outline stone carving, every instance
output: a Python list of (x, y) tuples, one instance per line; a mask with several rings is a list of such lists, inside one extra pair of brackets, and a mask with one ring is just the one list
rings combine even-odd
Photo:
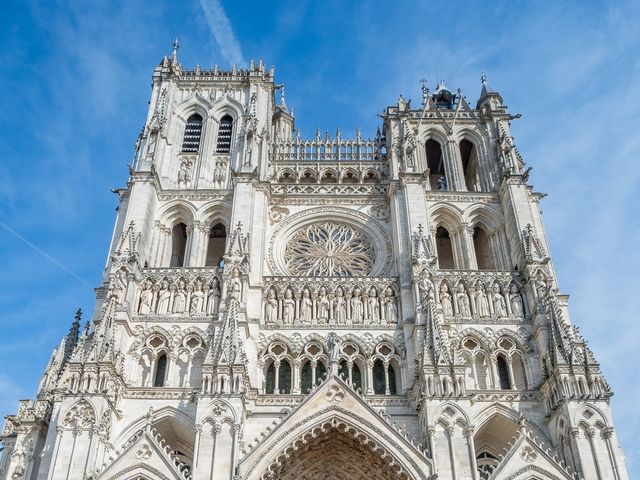
[(225, 158), (221, 158), (215, 161), (215, 167), (213, 173), (213, 181), (214, 187), (220, 189), (225, 188), (226, 184), (227, 166), (227, 162)]
[(96, 422), (95, 414), (93, 409), (89, 403), (85, 400), (82, 400), (75, 404), (66, 414), (62, 425), (67, 428), (77, 428), (83, 430), (87, 430), (94, 426)]
[(526, 445), (528, 446), (524, 446), (520, 452), (520, 455), (523, 460), (529, 463), (531, 463), (535, 461), (537, 457), (537, 455), (533, 449), (530, 446)]
[(503, 317), (507, 315), (505, 300), (503, 296), (500, 291), (500, 287), (498, 284), (494, 284), (492, 290), (492, 296), (491, 294), (493, 304), (493, 308), (494, 312), (497, 317)]
[(443, 314), (446, 316), (453, 316), (453, 307), (451, 299), (451, 295), (449, 293), (448, 287), (444, 282), (440, 288), (440, 293), (439, 298), (440, 304), (442, 308)]
[[(444, 316), (456, 322), (461, 322), (465, 319), (472, 318), (478, 321), (493, 323), (500, 319), (504, 322), (523, 321), (526, 317), (525, 305), (518, 285), (522, 284), (523, 279), (519, 272), (448, 271), (438, 271), (433, 273), (431, 277), (427, 276), (436, 286), (433, 290), (438, 292), (437, 303), (440, 307)], [(423, 283), (423, 277), (418, 282), (416, 294), (420, 303), (424, 302), (424, 292), (429, 292), (429, 287)]]
[(263, 301), (264, 307), (264, 323), (266, 327), (279, 325), (307, 327), (318, 326), (336, 326), (394, 325), (398, 323), (397, 287), (394, 280), (385, 278), (369, 277), (365, 283), (362, 279), (355, 280), (351, 279), (338, 282), (324, 278), (308, 278), (303, 284), (298, 277), (265, 277), (265, 284)]
[(514, 316), (519, 317), (523, 316), (524, 312), (523, 311), (523, 307), (522, 298), (519, 292), (518, 287), (513, 283), (510, 288), (510, 296), (509, 294), (511, 305), (511, 311)]
[(177, 182), (178, 188), (191, 188), (191, 170), (193, 166), (193, 162), (188, 156), (182, 160), (178, 172)]
[(218, 278), (214, 277), (211, 281), (210, 289), (208, 294), (207, 305), (207, 314), (213, 314), (217, 313), (220, 301), (221, 294), (219, 282)]
[(242, 281), (240, 277), (240, 271), (235, 267), (229, 280), (228, 291), (228, 295), (233, 298), (239, 302), (241, 302), (242, 298)]
[(137, 460), (143, 461), (147, 460), (152, 456), (152, 452), (150, 446), (147, 444), (142, 444), (135, 453), (135, 456)]
[(457, 285), (457, 287), (455, 296), (459, 314), (464, 317), (471, 317), (470, 301), (463, 284)]
[(274, 224), (279, 222), (285, 218), (289, 213), (289, 209), (285, 207), (274, 205), (269, 210), (269, 215), (271, 223)]
[(341, 403), (345, 396), (344, 392), (339, 386), (335, 385), (331, 385), (325, 392), (324, 396), (327, 401), (334, 404)]
[(272, 289), (270, 289), (267, 297), (265, 311), (265, 322), (268, 324), (276, 324), (278, 315), (278, 302), (275, 291)]
[(186, 284), (181, 278), (178, 282), (177, 287), (173, 286), (174, 291), (173, 308), (173, 313), (181, 314), (185, 312), (186, 306)]
[(186, 271), (181, 269), (163, 269), (146, 269), (142, 272), (144, 276), (140, 283), (136, 312), (139, 316), (160, 315), (200, 316), (217, 314), (221, 296), (220, 289), (220, 276), (217, 268), (190, 269)]
[(365, 276), (369, 274), (373, 266), (374, 253), (369, 239), (360, 231), (354, 229), (348, 225), (327, 222), (320, 224), (313, 224), (297, 232), (288, 242), (285, 252), (285, 260), (291, 275), (310, 276)]
[(152, 282), (149, 280), (144, 281), (144, 290), (141, 292), (139, 305), (138, 312), (141, 315), (145, 315), (151, 313), (153, 300)]

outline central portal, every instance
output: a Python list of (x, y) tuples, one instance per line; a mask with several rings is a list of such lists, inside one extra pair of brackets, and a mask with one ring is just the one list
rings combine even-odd
[(269, 479), (288, 480), (388, 480), (409, 479), (407, 474), (398, 470), (398, 464), (393, 461), (393, 457), (352, 428), (344, 424), (330, 425), (325, 424), (317, 430), (304, 436), (299, 440), (274, 462), (266, 473), (261, 477), (265, 480)]

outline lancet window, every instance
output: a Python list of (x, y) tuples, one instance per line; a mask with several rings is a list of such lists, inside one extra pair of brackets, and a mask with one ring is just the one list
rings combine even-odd
[(182, 152), (187, 153), (195, 153), (199, 152), (202, 131), (203, 121), (202, 117), (198, 114), (192, 114), (187, 120), (184, 133), (182, 148)]
[(466, 189), (469, 191), (480, 191), (481, 189), (478, 164), (478, 157), (476, 148), (474, 144), (468, 140), (464, 139), (460, 142), (459, 146)]
[(216, 152), (221, 154), (230, 153), (232, 139), (233, 123), (233, 119), (230, 115), (226, 115), (221, 118), (218, 131), (218, 135), (216, 147)]
[(167, 365), (168, 361), (167, 359), (167, 355), (163, 353), (157, 359), (154, 377), (154, 382), (153, 387), (164, 387), (166, 378), (167, 370)]
[(428, 139), (425, 145), (427, 162), (427, 166), (429, 170), (429, 176), (431, 188), (433, 190), (448, 190), (448, 186), (447, 181), (444, 164), (444, 157), (440, 143), (433, 139)]
[(173, 267), (181, 267), (185, 266), (185, 258), (188, 234), (187, 233), (187, 226), (183, 223), (177, 223), (172, 229), (171, 234), (172, 242), (170, 266)]
[(205, 266), (222, 266), (223, 258), (225, 251), (226, 240), (227, 236), (226, 227), (221, 223), (217, 223), (210, 228), (208, 243)]
[(473, 228), (473, 242), (478, 270), (490, 270), (495, 269), (495, 267), (492, 256), (489, 237), (483, 227), (478, 225)]
[(455, 267), (452, 243), (450, 235), (447, 229), (441, 226), (436, 229), (436, 247), (438, 259), (438, 264), (440, 269), (454, 269)]
[[(270, 345), (263, 356), (264, 372), (264, 381), (263, 386), (265, 394), (303, 393), (307, 394), (325, 379), (329, 363), (329, 359), (325, 348), (316, 341), (311, 342), (297, 355), (292, 355), (288, 347), (279, 340)], [(400, 358), (394, 346), (385, 342), (380, 343), (370, 355), (363, 355), (361, 347), (350, 341), (345, 341), (340, 347), (338, 359), (338, 375), (355, 389), (367, 394), (395, 395), (401, 390), (401, 367)]]

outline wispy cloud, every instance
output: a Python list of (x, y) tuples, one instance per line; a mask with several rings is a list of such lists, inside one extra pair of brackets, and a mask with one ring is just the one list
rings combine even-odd
[(204, 13), (210, 29), (219, 47), (222, 54), (229, 63), (233, 64), (242, 65), (246, 64), (244, 57), (242, 53), (241, 46), (234, 33), (231, 23), (222, 6), (220, 0), (198, 0)]
[(51, 262), (68, 273), (75, 278), (93, 290), (93, 286), (87, 281), (78, 275), (69, 268), (51, 256), (21, 235), (11, 228), (4, 223), (0, 222), (0, 227), (4, 228), (8, 232), (20, 240), (32, 249)]

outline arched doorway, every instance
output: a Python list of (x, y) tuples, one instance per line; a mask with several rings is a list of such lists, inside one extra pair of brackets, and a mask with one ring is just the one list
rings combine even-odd
[(279, 455), (261, 476), (261, 480), (294, 480), (311, 478), (316, 480), (414, 480), (398, 463), (394, 457), (366, 436), (353, 427), (337, 419), (333, 419), (322, 424), (301, 438)]

